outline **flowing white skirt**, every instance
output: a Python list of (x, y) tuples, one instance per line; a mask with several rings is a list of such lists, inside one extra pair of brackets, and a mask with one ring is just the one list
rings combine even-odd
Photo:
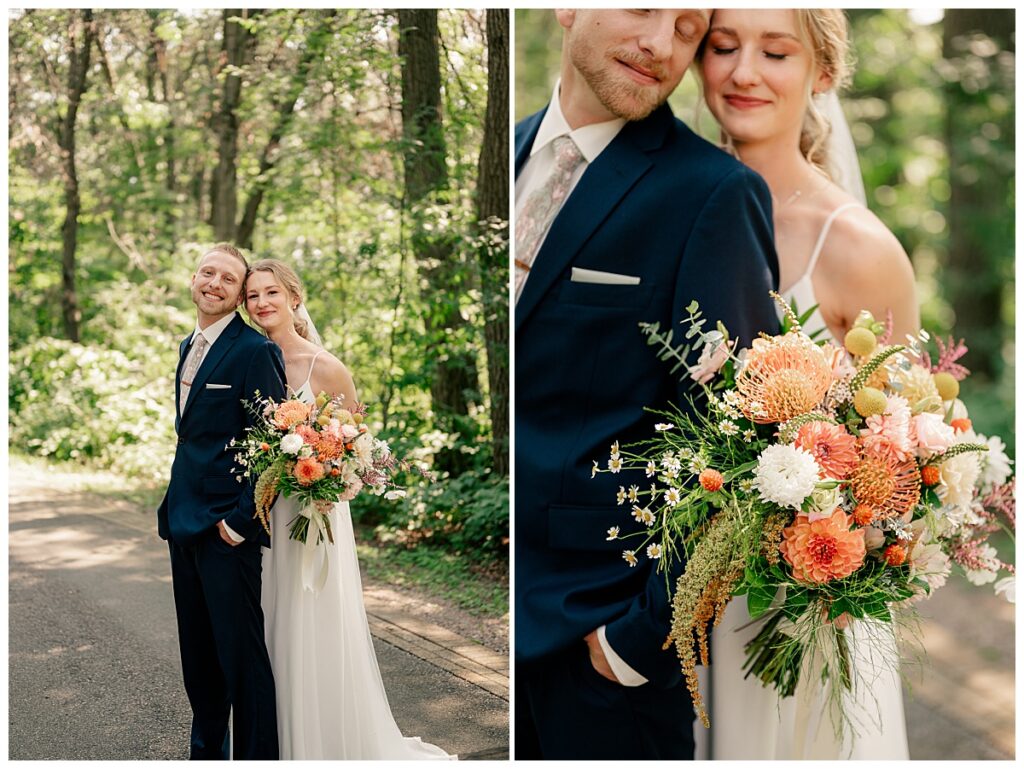
[(296, 513), (295, 503), (281, 495), (271, 513), (272, 548), (263, 550), (262, 604), (266, 623), (266, 639), (275, 679), (281, 759), (302, 760), (331, 759), (454, 759), (440, 748), (417, 739), (403, 737), (391, 713), (374, 650), (363, 603), (360, 575), (348, 502), (336, 504), (329, 515), (335, 543), (323, 543), (328, 561), (327, 581), (318, 593), (304, 589), (301, 571), (303, 545), (289, 538), (288, 526)]
[(825, 685), (809, 676), (802, 677), (793, 696), (780, 699), (773, 688), (765, 688), (754, 676), (744, 679), (745, 644), (757, 634), (761, 623), (742, 628), (750, 622), (745, 595), (732, 599), (718, 627), (712, 632), (711, 665), (702, 673), (701, 686), (709, 701), (710, 733), (698, 721), (695, 726), (698, 758), (722, 760), (760, 759), (791, 760), (905, 760), (909, 758), (897, 648), (889, 625), (853, 621), (847, 631), (851, 651), (853, 687), (843, 700), (853, 723), (839, 740), (830, 717)]

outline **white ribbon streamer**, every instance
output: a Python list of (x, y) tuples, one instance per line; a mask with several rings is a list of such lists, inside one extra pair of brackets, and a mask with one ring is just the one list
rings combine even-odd
[[(306, 533), (306, 537), (303, 547), (301, 566), (303, 588), (315, 594), (319, 593), (326, 583), (329, 565), (327, 546), (330, 541), (327, 533), (329, 524), (324, 513), (320, 512), (314, 504), (306, 507), (300, 508), (299, 513), (310, 520)], [(320, 541), (324, 543), (323, 547), (317, 546)]]

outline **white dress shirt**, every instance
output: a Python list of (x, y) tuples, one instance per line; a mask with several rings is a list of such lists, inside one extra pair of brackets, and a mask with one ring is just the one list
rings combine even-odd
[[(554, 150), (552, 143), (557, 137), (567, 135), (574, 141), (583, 157), (570, 182), (569, 197), (587, 168), (615, 138), (626, 123), (626, 119), (620, 118), (572, 129), (566, 120), (560, 106), (560, 79), (556, 84), (547, 110), (539, 127), (528, 158), (515, 182), (515, 215), (517, 219), (525, 202), (533, 191), (543, 185), (550, 173), (550, 169), (554, 161)], [(604, 625), (597, 629), (597, 638), (612, 670), (623, 686), (640, 686), (648, 680), (633, 669), (616, 653), (607, 640)]]
[[(189, 348), (194, 342), (197, 335), (203, 335), (206, 339), (208, 344), (203, 356), (203, 358), (222, 333), (234, 319), (237, 313), (231, 312), (223, 318), (213, 323), (205, 329), (199, 328), (198, 322), (189, 342)], [(243, 542), (246, 539), (240, 535), (224, 523), (224, 528), (230, 537), (237, 543)], [(201, 366), (202, 358), (199, 364)]]

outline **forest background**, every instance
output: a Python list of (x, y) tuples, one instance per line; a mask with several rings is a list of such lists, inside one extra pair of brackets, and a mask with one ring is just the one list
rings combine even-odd
[(12, 459), (104, 471), (95, 491), (126, 496), (154, 511), (166, 484), (175, 447), (173, 394), (178, 342), (195, 326), (188, 281), (202, 252), (216, 241), (232, 241), (259, 257), (277, 257), (295, 266), (306, 286), (308, 307), (328, 348), (352, 369), (373, 429), (400, 454), (431, 470), (433, 483), (406, 477), (410, 496), (397, 503), (366, 496), (353, 502), (354, 518), (377, 552), (361, 556), (393, 578), (425, 582), (471, 609), (499, 615), (507, 611), (508, 535), (508, 11), (404, 10), (78, 10), (11, 11), (9, 18), (9, 415)]
[[(1013, 9), (986, 10), (968, 9), (922, 11), (886, 10), (848, 10), (855, 77), (841, 99), (857, 148), (869, 206), (895, 234), (911, 257), (916, 277), (924, 327), (930, 334), (964, 339), (970, 352), (961, 360), (973, 373), (962, 384), (962, 396), (979, 433), (1001, 436), (1014, 457), (1014, 393), (1015, 53)], [(558, 70), (562, 33), (551, 11), (516, 10), (516, 74), (514, 114), (517, 121), (542, 108), (550, 98)], [(718, 142), (718, 129), (708, 109), (700, 105), (696, 80), (690, 72), (669, 101), (676, 115), (711, 141)]]

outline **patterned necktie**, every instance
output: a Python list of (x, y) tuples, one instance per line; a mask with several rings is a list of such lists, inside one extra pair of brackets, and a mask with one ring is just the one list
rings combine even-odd
[(200, 332), (194, 339), (182, 370), (179, 404), (179, 414), (183, 413), (188, 397), (192, 383), (198, 371), (208, 344), (206, 337)]
[(532, 192), (524, 204), (516, 223), (515, 263), (516, 267), (516, 301), (518, 301), (528, 274), (544, 237), (568, 194), (573, 174), (583, 160), (583, 156), (574, 141), (568, 135), (555, 138), (553, 142), (555, 161), (551, 174), (542, 186)]

